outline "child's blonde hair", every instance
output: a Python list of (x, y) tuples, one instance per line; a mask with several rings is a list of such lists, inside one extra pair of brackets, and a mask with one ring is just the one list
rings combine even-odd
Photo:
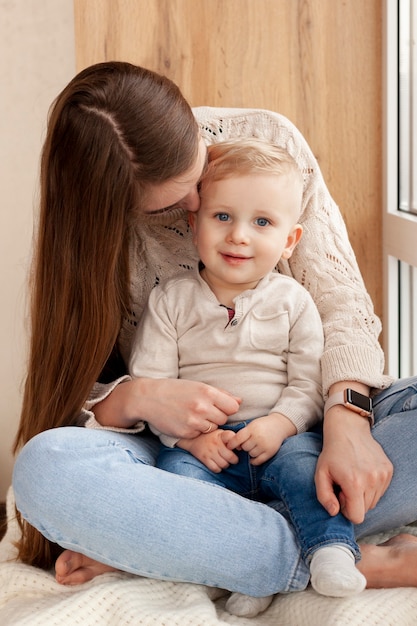
[(294, 182), (299, 183), (302, 190), (303, 182), (303, 175), (296, 162), (287, 151), (272, 144), (255, 138), (250, 138), (232, 142), (225, 142), (213, 144), (208, 147), (208, 164), (201, 181), (201, 188), (205, 187), (208, 183), (235, 176), (253, 174), (273, 174), (294, 177)]

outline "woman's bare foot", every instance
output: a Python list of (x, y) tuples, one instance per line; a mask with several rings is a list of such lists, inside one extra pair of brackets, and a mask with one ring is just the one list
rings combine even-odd
[(417, 537), (409, 534), (400, 534), (379, 545), (363, 544), (360, 546), (362, 558), (356, 566), (367, 579), (367, 588), (417, 587)]
[(64, 585), (75, 585), (84, 583), (103, 573), (117, 571), (115, 568), (105, 565), (79, 553), (65, 549), (58, 557), (55, 564), (55, 572), (57, 582)]

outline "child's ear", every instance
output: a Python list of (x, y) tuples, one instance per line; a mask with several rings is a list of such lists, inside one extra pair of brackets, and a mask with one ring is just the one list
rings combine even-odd
[(303, 231), (303, 227), (297, 223), (293, 227), (288, 235), (286, 245), (282, 253), (281, 258), (286, 259), (290, 258), (296, 246), (300, 240), (302, 236)]

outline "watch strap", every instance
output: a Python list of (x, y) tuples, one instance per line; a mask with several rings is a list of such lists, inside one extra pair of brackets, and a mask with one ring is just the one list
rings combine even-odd
[(373, 411), (367, 414), (365, 412), (361, 413), (360, 410), (356, 410), (353, 406), (347, 403), (345, 397), (345, 390), (333, 393), (329, 396), (325, 403), (324, 408), (323, 414), (325, 415), (332, 407), (337, 405), (341, 405), (355, 412), (362, 417), (366, 417), (368, 420), (371, 427), (374, 425), (374, 418)]
[(326, 414), (329, 409), (336, 405), (341, 405), (345, 406), (345, 400), (344, 391), (338, 391), (340, 392), (336, 392), (329, 396), (325, 403), (324, 408), (324, 414)]

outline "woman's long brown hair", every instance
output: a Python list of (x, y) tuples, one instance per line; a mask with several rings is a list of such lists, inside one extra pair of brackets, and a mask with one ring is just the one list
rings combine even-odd
[[(41, 158), (40, 211), (31, 277), (30, 348), (20, 423), (15, 442), (15, 451), (37, 434), (47, 429), (76, 424), (82, 407), (116, 343), (122, 319), (129, 309), (129, 234), (134, 220), (140, 220), (141, 195), (146, 186), (166, 181), (190, 168), (196, 159), (198, 143), (197, 126), (190, 108), (175, 85), (167, 79), (147, 70), (126, 63), (110, 62), (93, 66), (79, 73), (59, 95), (50, 111), (47, 134)], [(19, 543), (19, 559), (42, 568), (50, 568), (58, 550), (36, 530), (21, 518), (22, 537)]]

